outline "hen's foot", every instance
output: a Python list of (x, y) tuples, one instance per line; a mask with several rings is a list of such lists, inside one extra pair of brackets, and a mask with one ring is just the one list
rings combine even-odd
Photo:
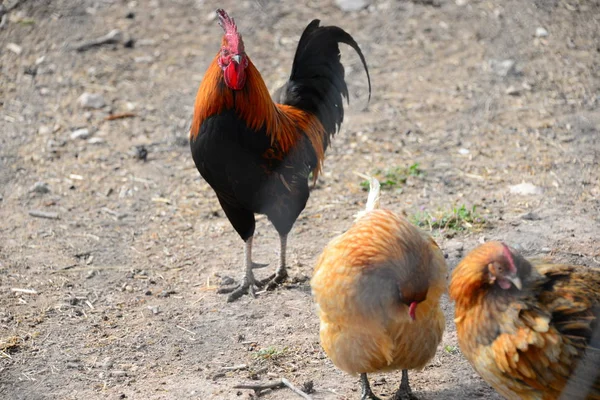
[(400, 388), (398, 390), (394, 395), (391, 400), (418, 400), (418, 397), (413, 394), (408, 381), (408, 374), (407, 370), (402, 370), (402, 376)]
[(373, 394), (372, 391), (367, 392), (369, 393), (363, 393), (360, 399), (361, 400), (381, 400), (381, 399)]
[(366, 373), (362, 373), (361, 375), (360, 373), (361, 389), (361, 396), (360, 400), (381, 400), (380, 398), (374, 395), (370, 387), (370, 386)]
[(410, 390), (408, 391), (402, 390), (398, 390), (394, 395), (391, 400), (418, 400), (418, 397), (413, 394)]

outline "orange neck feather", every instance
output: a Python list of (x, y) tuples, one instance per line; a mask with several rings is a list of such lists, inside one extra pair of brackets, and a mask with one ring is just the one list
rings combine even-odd
[(199, 133), (201, 124), (209, 117), (234, 108), (238, 117), (244, 121), (248, 127), (255, 131), (265, 128), (266, 134), (270, 137), (272, 146), (277, 145), (285, 155), (295, 146), (304, 134), (310, 141), (318, 159), (318, 164), (313, 172), (315, 180), (318, 175), (324, 158), (324, 138), (326, 134), (322, 125), (315, 116), (295, 107), (273, 103), (267, 88), (258, 71), (250, 60), (246, 70), (247, 78), (243, 90), (235, 91), (227, 87), (224, 82), (223, 73), (217, 62), (218, 54), (209, 67), (199, 87), (194, 106), (194, 113), (190, 133), (190, 139), (195, 140)]
[(463, 261), (462, 263), (457, 266), (452, 275), (452, 279), (449, 288), (449, 296), (456, 302), (457, 310), (461, 307), (469, 307), (470, 305), (479, 303), (482, 296), (484, 296), (486, 289), (484, 288), (486, 277), (485, 278), (484, 268), (474, 268)]

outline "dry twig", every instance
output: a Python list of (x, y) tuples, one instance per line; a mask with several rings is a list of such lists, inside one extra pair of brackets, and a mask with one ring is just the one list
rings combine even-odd
[(108, 115), (105, 119), (106, 121), (110, 121), (120, 119), (135, 117), (137, 115), (136, 114), (128, 112), (124, 112), (126, 113), (121, 113)]
[(272, 383), (264, 384), (239, 384), (233, 387), (239, 389), (250, 389), (254, 390), (257, 396), (260, 396), (261, 392), (265, 390), (286, 387), (299, 396), (307, 400), (312, 400), (312, 397), (296, 387), (289, 381), (285, 378), (280, 378), (280, 380)]
[(228, 367), (221, 367), (221, 370), (229, 371), (244, 370), (248, 368), (249, 367), (245, 364), (239, 364), (241, 365), (236, 365)]
[(82, 43), (76, 46), (75, 45), (75, 50), (79, 52), (85, 51), (93, 47), (94, 47), (106, 44), (112, 44), (119, 43), (122, 39), (123, 36), (121, 31), (117, 29), (113, 29), (107, 34), (101, 37), (88, 41)]
[(12, 288), (11, 287), (11, 291), (17, 293), (34, 294), (38, 294), (38, 292), (36, 290), (32, 289)]
[(29, 213), (30, 216), (34, 217), (50, 219), (59, 219), (59, 217), (58, 213), (54, 212), (46, 212), (38, 210), (30, 210)]

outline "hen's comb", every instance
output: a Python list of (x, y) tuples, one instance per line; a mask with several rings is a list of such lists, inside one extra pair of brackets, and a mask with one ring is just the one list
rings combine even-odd
[(508, 246), (506, 244), (502, 243), (503, 250), (503, 254), (507, 259), (509, 266), (509, 268), (512, 273), (516, 273), (517, 272), (516, 265), (515, 265), (512, 253)]
[(229, 16), (225, 10), (221, 9), (217, 9), (216, 11), (218, 18), (218, 22), (224, 31), (227, 39), (228, 44), (231, 46), (231, 50), (235, 53), (240, 53), (244, 51), (244, 47), (243, 42), (239, 33), (236, 25), (234, 19)]

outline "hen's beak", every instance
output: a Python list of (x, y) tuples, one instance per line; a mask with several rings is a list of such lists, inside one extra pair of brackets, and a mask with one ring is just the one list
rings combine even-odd
[(519, 290), (523, 289), (522, 288), (522, 284), (521, 280), (518, 276), (514, 275), (516, 276), (507, 276), (506, 278), (513, 283), (515, 287)]
[(238, 64), (242, 63), (241, 62), (241, 55), (237, 54), (238, 55), (234, 55), (230, 58)]

